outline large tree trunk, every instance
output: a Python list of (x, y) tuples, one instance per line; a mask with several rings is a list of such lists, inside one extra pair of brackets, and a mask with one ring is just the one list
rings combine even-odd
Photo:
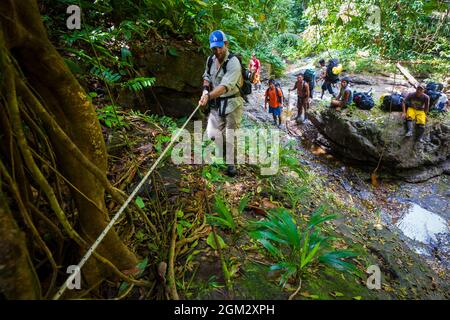
[(24, 233), (20, 230), (7, 205), (6, 200), (0, 189), (0, 201), (2, 205), (0, 209), (0, 299), (38, 299), (40, 296), (40, 289), (39, 280), (36, 275), (31, 261), (27, 247)]
[[(99, 170), (106, 178), (107, 164), (107, 157), (105, 145), (95, 111), (83, 90), (69, 70), (62, 59), (48, 39), (35, 0), (1, 0), (0, 5), (0, 50), (2, 55), (9, 56), (11, 60), (4, 57), (3, 61), (18, 61), (16, 65), (1, 66), (2, 70), (12, 68), (11, 74), (14, 78), (12, 84), (17, 92), (19, 107), (23, 104), (29, 107), (40, 103), (54, 119), (76, 146)], [(104, 198), (104, 185), (73, 155), (72, 148), (55, 128), (46, 121), (45, 130), (56, 156), (57, 169), (84, 195), (72, 188), (72, 194), (75, 201), (78, 215), (79, 227), (75, 228), (89, 245), (96, 239), (108, 222), (108, 218)], [(121, 241), (115, 231), (111, 230), (100, 246), (98, 252), (109, 260), (121, 270), (130, 269), (136, 265), (137, 260), (135, 256)], [(100, 270), (92, 263), (81, 272), (89, 283), (97, 282)], [(0, 134), (1, 144), (9, 146), (10, 141), (6, 140), (10, 134), (2, 127)], [(8, 164), (8, 169), (12, 169), (11, 157), (5, 154), (0, 160)], [(0, 79), (0, 85), (3, 95), (8, 94), (4, 79)], [(3, 114), (7, 119), (1, 122), (12, 122), (11, 111)], [(16, 137), (20, 128), (10, 125)], [(22, 237), (18, 237), (16, 246), (21, 246)], [(25, 197), (22, 190), (21, 195), (25, 200), (29, 195)], [(29, 179), (39, 180), (34, 176)], [(6, 210), (1, 202), (0, 207)], [(86, 197), (92, 200), (87, 202)], [(78, 260), (71, 263), (76, 264)], [(50, 203), (50, 199), (45, 199)], [(0, 283), (2, 278), (0, 273)]]

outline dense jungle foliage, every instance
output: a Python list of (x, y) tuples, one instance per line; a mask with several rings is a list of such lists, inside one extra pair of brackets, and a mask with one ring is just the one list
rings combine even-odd
[[(444, 63), (450, 56), (449, 36), (450, 31), (448, 2), (440, 0), (389, 0), (383, 1), (367, 0), (345, 1), (322, 0), (236, 1), (165, 0), (159, 1), (80, 1), (84, 16), (83, 31), (67, 33), (65, 27), (65, 16), (61, 14), (72, 1), (68, 0), (50, 1), (42, 1), (43, 17), (51, 36), (59, 40), (63, 48), (71, 47), (74, 42), (90, 41), (97, 45), (111, 49), (125, 47), (127, 43), (143, 41), (153, 32), (165, 37), (191, 39), (206, 53), (209, 33), (214, 29), (221, 28), (229, 34), (232, 49), (248, 59), (253, 51), (264, 61), (272, 64), (279, 74), (285, 65), (282, 58), (294, 59), (326, 52), (330, 55), (343, 57), (344, 61), (361, 60), (361, 69), (381, 60), (392, 61), (402, 60), (411, 63), (424, 71), (445, 71)], [(83, 59), (92, 59), (92, 55), (83, 56), (83, 52), (75, 52)]]
[[(314, 63), (320, 58), (339, 57), (347, 71), (388, 72), (400, 61), (416, 74), (442, 79), (447, 75), (450, 56), (450, 8), (448, 2), (437, 0), (276, 0), (22, 0), (0, 1), (0, 234), (0, 299), (102, 298), (123, 299), (231, 299), (235, 297), (254, 299), (326, 299), (344, 297), (349, 299), (412, 298), (426, 296), (426, 291), (405, 290), (406, 286), (421, 288), (419, 282), (441, 288), (428, 280), (428, 269), (421, 273), (415, 269), (414, 278), (406, 284), (397, 282), (380, 293), (366, 289), (365, 269), (379, 260), (373, 239), (384, 245), (383, 235), (372, 236), (373, 226), (367, 226), (359, 210), (345, 202), (322, 175), (302, 163), (297, 141), (293, 138), (279, 150), (280, 174), (261, 177), (258, 165), (245, 165), (239, 177), (234, 180), (224, 175), (225, 165), (219, 162), (204, 166), (160, 166), (136, 195), (83, 269), (83, 289), (59, 295), (58, 290), (67, 278), (66, 266), (76, 263), (105, 228), (157, 158), (164, 155), (163, 162), (170, 157), (163, 151), (186, 118), (167, 117), (159, 100), (166, 94), (192, 102), (183, 95), (187, 92), (196, 98), (202, 84), (185, 81), (181, 92), (169, 87), (156, 97), (158, 81), (176, 82), (176, 74), (166, 76), (169, 80), (143, 72), (137, 61), (156, 52), (159, 59), (195, 52), (201, 64), (211, 52), (208, 39), (212, 30), (220, 29), (226, 32), (232, 52), (241, 54), (246, 62), (254, 52), (275, 77), (281, 77), (288, 66), (307, 57)], [(67, 21), (71, 4), (81, 7), (81, 28), (68, 30)], [(381, 211), (366, 200), (361, 201), (377, 225), (381, 225)], [(267, 129), (267, 123), (251, 123), (246, 118), (242, 126)], [(153, 96), (162, 113), (148, 112)], [(124, 97), (140, 101), (141, 110), (132, 103), (118, 103)], [(416, 260), (405, 254), (404, 263), (416, 267)], [(250, 98), (259, 109), (260, 92)], [(351, 232), (337, 231), (339, 225), (353, 228)], [(352, 231), (365, 239), (354, 242)]]

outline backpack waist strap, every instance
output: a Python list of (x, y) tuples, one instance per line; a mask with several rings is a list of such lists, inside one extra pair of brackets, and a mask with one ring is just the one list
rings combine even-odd
[(219, 97), (210, 101), (210, 107), (214, 109), (217, 108), (219, 109), (219, 115), (223, 117), (224, 116), (227, 114), (225, 112), (228, 104), (228, 100), (234, 98), (240, 97), (241, 96), (240, 93), (238, 93), (236, 94), (231, 96), (223, 97)]

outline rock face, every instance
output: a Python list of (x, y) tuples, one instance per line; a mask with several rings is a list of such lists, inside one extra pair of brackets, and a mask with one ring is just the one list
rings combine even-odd
[(405, 129), (400, 113), (382, 113), (378, 110), (377, 115), (373, 116), (367, 111), (359, 110), (346, 110), (338, 112), (325, 107), (312, 107), (308, 114), (309, 119), (326, 138), (330, 145), (332, 152), (344, 158), (375, 169), (382, 153), (383, 154), (380, 171), (385, 172), (410, 182), (420, 182), (449, 171), (449, 155), (450, 121), (431, 119), (427, 125), (425, 133), (426, 143), (417, 143), (415, 137), (404, 137)]
[(138, 59), (135, 64), (140, 73), (145, 77), (156, 77), (156, 82), (152, 87), (145, 89), (143, 96), (133, 95), (128, 91), (124, 92), (120, 95), (119, 104), (137, 109), (143, 112), (148, 111), (152, 113), (174, 117), (181, 117), (190, 115), (197, 105), (202, 89), (202, 76), (204, 71), (207, 56), (199, 52), (197, 47), (187, 43), (177, 42), (166, 45), (171, 49), (166, 51), (158, 47), (150, 47), (140, 54)]

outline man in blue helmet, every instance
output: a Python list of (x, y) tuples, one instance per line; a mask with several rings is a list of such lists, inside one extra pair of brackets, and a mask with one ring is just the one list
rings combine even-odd
[[(223, 138), (225, 132), (225, 143), (224, 156), (225, 162), (228, 164), (227, 171), (228, 176), (235, 176), (237, 173), (235, 165), (234, 146), (233, 140), (228, 138), (228, 133), (239, 128), (242, 117), (244, 101), (240, 93), (240, 88), (243, 83), (242, 70), (241, 63), (236, 56), (229, 53), (228, 46), (228, 42), (225, 34), (220, 30), (216, 30), (209, 36), (210, 46), (213, 53), (207, 60), (206, 67), (203, 77), (203, 92), (199, 104), (203, 107), (209, 104), (211, 110), (208, 118), (207, 131), (208, 137), (214, 139), (220, 134)], [(218, 143), (218, 138), (215, 142)]]

